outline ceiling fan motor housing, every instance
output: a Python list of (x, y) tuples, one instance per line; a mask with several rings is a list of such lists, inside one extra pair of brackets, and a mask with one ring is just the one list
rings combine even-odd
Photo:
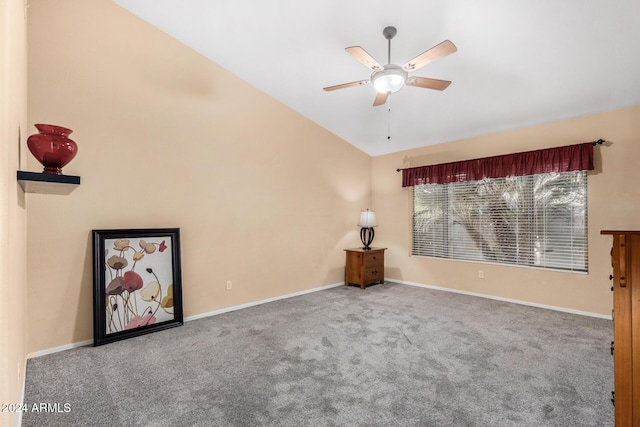
[(374, 71), (371, 76), (371, 81), (378, 92), (383, 93), (394, 93), (398, 91), (403, 87), (408, 76), (408, 73), (398, 65), (390, 64), (386, 64), (381, 71)]

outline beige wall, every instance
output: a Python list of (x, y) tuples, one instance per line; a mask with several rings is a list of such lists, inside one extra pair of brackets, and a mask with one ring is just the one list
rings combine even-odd
[[(27, 281), (26, 276), (26, 216), (25, 197), (16, 180), (16, 171), (26, 166), (25, 154), (20, 152), (20, 140), (25, 136), (27, 107), (26, 102), (27, 36), (26, 19), (22, 0), (7, 0), (0, 2), (0, 97), (2, 104), (0, 111), (0, 375), (0, 403), (19, 402), (22, 394), (25, 367), (27, 331), (26, 316)], [(15, 425), (15, 414), (2, 412), (0, 416), (0, 425), (4, 426)]]
[[(391, 278), (416, 283), (436, 286), (582, 311), (606, 315), (611, 315), (612, 299), (608, 277), (611, 271), (609, 255), (612, 237), (599, 235), (600, 229), (621, 228), (640, 229), (640, 170), (637, 165), (640, 154), (640, 107), (626, 109), (452, 142), (373, 158), (372, 165), (373, 203), (380, 225), (376, 231), (376, 245), (388, 246), (386, 275)], [(596, 170), (588, 174), (588, 201), (589, 271), (587, 275), (470, 262), (450, 261), (426, 257), (410, 256), (411, 233), (410, 222), (409, 189), (401, 189), (401, 174), (396, 172), (396, 168), (434, 164), (592, 141), (601, 138), (611, 141), (611, 146), (595, 147)], [(479, 269), (484, 271), (485, 279), (478, 279)]]
[[(116, 5), (113, 1), (34, 0), (29, 3), (29, 123), (55, 123), (75, 130), (71, 136), (80, 145), (77, 157), (63, 170), (65, 174), (81, 176), (81, 185), (68, 196), (28, 195), (29, 352), (33, 352), (92, 339), (92, 269), (90, 231), (101, 228), (180, 227), (182, 236), (182, 272), (185, 317), (222, 308), (343, 281), (345, 248), (359, 243), (356, 224), (359, 211), (371, 203), (370, 157)], [(30, 158), (29, 170), (39, 170), (38, 164)], [(226, 280), (233, 280), (233, 290), (225, 291)]]

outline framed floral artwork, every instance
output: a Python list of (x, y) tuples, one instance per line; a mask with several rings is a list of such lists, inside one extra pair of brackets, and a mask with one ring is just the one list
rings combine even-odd
[(94, 340), (94, 346), (100, 345), (182, 325), (183, 319), (181, 286), (180, 233), (178, 228), (166, 228), (164, 229), (139, 229), (93, 230)]

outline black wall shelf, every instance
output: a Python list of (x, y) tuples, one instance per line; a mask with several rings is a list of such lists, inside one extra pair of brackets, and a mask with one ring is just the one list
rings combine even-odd
[(26, 193), (69, 195), (76, 187), (80, 185), (80, 176), (60, 175), (22, 171), (17, 171), (17, 181)]

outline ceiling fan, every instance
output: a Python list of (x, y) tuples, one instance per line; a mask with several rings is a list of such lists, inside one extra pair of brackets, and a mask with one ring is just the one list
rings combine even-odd
[(400, 66), (391, 63), (391, 39), (398, 33), (395, 27), (390, 26), (383, 29), (383, 35), (388, 41), (388, 64), (382, 66), (360, 46), (352, 46), (345, 49), (351, 55), (372, 71), (370, 79), (341, 84), (324, 88), (325, 92), (372, 83), (378, 92), (374, 101), (373, 107), (385, 104), (389, 95), (398, 91), (405, 85), (442, 91), (450, 85), (451, 81), (414, 76), (409, 76), (408, 73), (418, 70), (433, 61), (458, 51), (456, 47), (449, 39), (442, 42)]

